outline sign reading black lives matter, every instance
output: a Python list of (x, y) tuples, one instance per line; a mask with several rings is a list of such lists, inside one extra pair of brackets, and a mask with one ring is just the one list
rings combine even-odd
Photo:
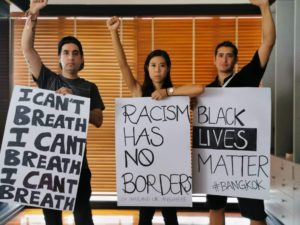
[(198, 97), (198, 106), (194, 109), (193, 136), (193, 189), (195, 193), (206, 193), (216, 195), (220, 195), (261, 199), (266, 199), (269, 195), (270, 151), (271, 109), (271, 104), (270, 89), (266, 88), (207, 88), (204, 94)]
[(121, 206), (181, 206), (192, 207), (192, 189), (191, 170), (190, 147), (189, 97), (170, 97), (166, 99), (158, 101), (147, 98), (122, 98), (116, 99), (116, 118), (115, 129), (117, 176), (117, 183), (118, 205)]
[(75, 204), (77, 191), (83, 156), (85, 151), (89, 116), (90, 99), (72, 95), (59, 95), (52, 91), (22, 86), (16, 86), (14, 89), (7, 118), (5, 131), (2, 144), (0, 158), (0, 201), (5, 202), (16, 202), (20, 204), (60, 210), (73, 210)]

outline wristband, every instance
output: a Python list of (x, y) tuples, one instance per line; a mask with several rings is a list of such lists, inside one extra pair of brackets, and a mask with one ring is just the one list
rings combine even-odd
[(32, 19), (30, 20), (32, 21), (36, 21), (39, 14), (38, 12), (36, 13), (31, 13), (29, 8), (25, 13), (25, 16)]

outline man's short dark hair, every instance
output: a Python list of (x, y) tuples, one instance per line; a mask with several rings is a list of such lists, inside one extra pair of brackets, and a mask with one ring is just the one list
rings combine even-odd
[(215, 56), (217, 55), (218, 51), (219, 48), (224, 47), (228, 47), (232, 48), (234, 56), (235, 56), (235, 59), (237, 59), (238, 51), (237, 47), (230, 41), (226, 41), (222, 42), (216, 46), (215, 51)]
[[(63, 45), (71, 43), (77, 45), (81, 56), (83, 56), (83, 49), (81, 43), (78, 39), (73, 36), (66, 36), (64, 37), (59, 41), (58, 46), (58, 54), (60, 57)], [(82, 70), (84, 67), (84, 62), (83, 62), (80, 67), (79, 70)], [(61, 63), (60, 66), (61, 68)]]

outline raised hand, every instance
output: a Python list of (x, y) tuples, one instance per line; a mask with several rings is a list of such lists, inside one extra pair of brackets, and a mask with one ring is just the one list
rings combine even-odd
[(31, 14), (35, 14), (39, 12), (42, 9), (47, 6), (48, 0), (31, 0), (30, 7), (30, 9), (29, 10)]
[(110, 31), (114, 31), (118, 29), (120, 25), (120, 21), (118, 17), (115, 16), (107, 20), (107, 26)]

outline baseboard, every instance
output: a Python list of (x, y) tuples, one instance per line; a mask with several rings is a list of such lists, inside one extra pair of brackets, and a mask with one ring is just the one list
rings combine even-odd
[(1, 203), (0, 218), (0, 225), (5, 225), (7, 221), (8, 221), (12, 218), (24, 208), (25, 207), (17, 204), (15, 204)]
[(268, 225), (285, 225), (281, 222), (274, 216), (268, 212), (267, 211), (268, 215), (268, 216), (266, 220), (267, 224)]

